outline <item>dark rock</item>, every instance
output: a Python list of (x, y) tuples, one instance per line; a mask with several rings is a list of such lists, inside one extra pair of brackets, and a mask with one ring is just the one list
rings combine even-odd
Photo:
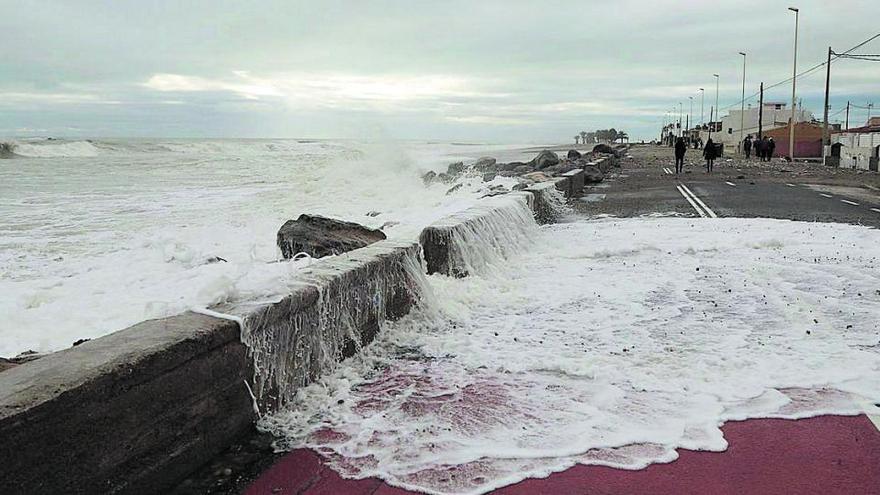
[(465, 168), (463, 162), (457, 162), (449, 165), (447, 169), (447, 175), (454, 176), (461, 174)]
[(584, 172), (584, 179), (585, 183), (593, 184), (602, 182), (604, 179), (604, 175), (601, 170), (597, 167), (593, 166), (587, 166), (583, 168)]
[(495, 171), (496, 169), (496, 159), (492, 157), (481, 157), (473, 164), (473, 168), (480, 172)]
[(570, 160), (576, 160), (581, 158), (582, 154), (576, 150), (569, 150), (567, 154), (567, 158)]
[(437, 178), (437, 173), (433, 171), (428, 172), (422, 176), (422, 179), (423, 183), (427, 185), (433, 183)]
[(498, 170), (506, 171), (510, 171), (514, 170), (519, 167), (527, 165), (525, 163), (521, 162), (513, 161), (515, 162), (511, 162), (504, 164), (499, 164), (498, 166)]
[(561, 170), (563, 166), (561, 164), (557, 164), (557, 165), (550, 166), (540, 170), (542, 172), (548, 175), (553, 175), (557, 174)]
[(564, 174), (572, 170), (581, 168), (580, 166), (576, 166), (573, 162), (566, 162), (555, 167), (557, 169), (556, 174)]
[(289, 220), (279, 229), (276, 241), (285, 259), (290, 259), (302, 251), (315, 258), (340, 254), (363, 247), (386, 238), (385, 234), (378, 230), (368, 228), (356, 223), (343, 221), (320, 216), (303, 214), (296, 220)]
[(366, 216), (371, 217), (376, 217), (382, 214), (380, 213), (382, 212), (374, 211), (370, 211), (366, 213)]
[(497, 173), (493, 171), (489, 172), (484, 173), (482, 178), (484, 182), (488, 182), (491, 181), (495, 179), (497, 175)]
[(537, 157), (530, 162), (533, 167), (539, 170), (558, 164), (560, 160), (557, 154), (551, 151), (547, 150), (543, 150)]
[(211, 264), (223, 262), (227, 262), (227, 260), (221, 257), (217, 256), (213, 256), (206, 258), (204, 262), (206, 264)]
[(462, 184), (456, 184), (448, 190), (447, 189), (446, 195), (449, 195), (458, 190), (462, 187)]
[(80, 345), (91, 340), (92, 339), (79, 339), (74, 342), (73, 342), (72, 346), (75, 347)]
[(450, 183), (454, 180), (454, 178), (445, 173), (438, 173), (436, 177), (437, 180), (443, 183), (449, 184)]
[(614, 154), (615, 154), (615, 152), (613, 148), (607, 144), (602, 143), (595, 145), (592, 151), (595, 153)]
[(534, 170), (532, 166), (526, 165), (522, 165), (513, 170), (516, 175), (522, 175), (533, 171)]

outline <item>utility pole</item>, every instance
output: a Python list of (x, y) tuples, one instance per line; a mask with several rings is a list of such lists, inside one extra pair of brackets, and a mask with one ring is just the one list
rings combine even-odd
[(764, 92), (763, 81), (760, 84), (759, 108), (758, 131), (758, 139), (762, 139), (763, 110), (763, 96)]
[(824, 112), (823, 139), (823, 146), (827, 146), (830, 145), (829, 121), (829, 104), (830, 82), (830, 74), (832, 49), (829, 45), (826, 66), (826, 82), (825, 89)]
[(743, 56), (743, 72), (742, 89), (741, 112), (741, 122), (739, 136), (739, 140), (737, 148), (742, 155), (743, 152), (742, 145), (743, 141), (744, 123), (744, 115), (745, 93), (746, 71), (746, 52), (739, 52), (739, 54)]
[(710, 106), (710, 120), (708, 130), (708, 139), (712, 139), (711, 138), (713, 127), (713, 115), (714, 107)]
[(678, 125), (679, 131), (678, 136), (681, 137), (683, 132), (682, 125), (682, 115), (683, 109), (682, 102), (679, 102), (679, 114)]
[[(687, 130), (690, 131), (690, 119), (692, 118), (693, 110), (693, 96), (689, 96), (690, 104), (690, 108), (687, 121), (687, 125), (686, 126)], [(689, 132), (689, 136), (690, 136), (690, 132)]]
[(792, 88), (792, 102), (789, 138), (789, 157), (793, 162), (794, 160), (795, 115), (796, 109), (796, 89), (797, 67), (797, 52), (798, 38), (799, 16), (799, 8), (789, 7), (788, 10), (793, 11), (796, 15), (794, 49), (793, 69)]
[[(715, 119), (719, 119), (719, 115), (720, 111), (718, 107), (719, 87), (719, 74), (712, 74), (716, 79), (716, 84), (715, 107), (714, 105), (715, 113)], [(710, 110), (710, 129), (713, 124)], [(711, 135), (711, 129), (710, 131), (710, 137)]]
[(848, 130), (849, 128), (849, 123), (850, 107), (850, 103), (848, 100), (846, 110), (845, 129)]

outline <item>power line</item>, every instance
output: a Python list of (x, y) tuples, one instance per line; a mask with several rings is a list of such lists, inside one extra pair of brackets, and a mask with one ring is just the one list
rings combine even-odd
[[(851, 52), (880, 37), (880, 33), (877, 34), (856, 45), (842, 53), (834, 53), (835, 56), (831, 59), (832, 63), (841, 58), (845, 58)], [(796, 75), (796, 77), (801, 78), (823, 67), (829, 62), (824, 61)], [(751, 100), (758, 96), (761, 92), (757, 92), (749, 97), (723, 108), (718, 111), (728, 110), (740, 104)], [(782, 81), (764, 87), (765, 92), (768, 90), (790, 82), (794, 79), (790, 77)]]

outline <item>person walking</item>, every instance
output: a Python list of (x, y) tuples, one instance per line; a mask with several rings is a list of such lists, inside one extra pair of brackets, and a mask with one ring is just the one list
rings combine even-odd
[(715, 144), (710, 137), (706, 142), (703, 152), (704, 157), (706, 160), (706, 165), (707, 173), (711, 173), (714, 165), (714, 161), (717, 157), (717, 148)]
[(748, 135), (743, 142), (742, 147), (743, 145), (743, 149), (746, 159), (750, 159), (752, 148), (752, 139), (751, 135)]
[(764, 141), (761, 137), (757, 137), (754, 141), (753, 145), (754, 151), (755, 156), (762, 162), (764, 158)]
[(675, 161), (675, 171), (676, 175), (681, 174), (683, 167), (683, 162), (687, 147), (687, 145), (682, 137), (678, 137), (675, 143), (674, 151)]
[(771, 161), (774, 153), (775, 151), (776, 144), (772, 137), (770, 137), (767, 146), (766, 157), (766, 161)]

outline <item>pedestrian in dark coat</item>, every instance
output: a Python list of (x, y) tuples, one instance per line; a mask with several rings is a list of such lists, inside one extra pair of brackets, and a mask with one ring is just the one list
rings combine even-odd
[(770, 137), (767, 146), (767, 161), (771, 161), (775, 151), (776, 144), (772, 137)]
[(675, 173), (678, 174), (682, 172), (683, 166), (683, 160), (687, 149), (687, 145), (682, 137), (676, 139), (674, 152), (675, 160)]
[(706, 159), (706, 163), (707, 173), (711, 173), (714, 165), (714, 161), (717, 157), (717, 149), (715, 144), (710, 137), (706, 142), (703, 152), (704, 158)]
[(753, 146), (755, 155), (762, 162), (764, 158), (764, 143), (763, 138), (759, 137), (754, 140)]
[(752, 139), (751, 135), (748, 135), (743, 142), (743, 150), (746, 158), (749, 159), (751, 155), (752, 147)]

